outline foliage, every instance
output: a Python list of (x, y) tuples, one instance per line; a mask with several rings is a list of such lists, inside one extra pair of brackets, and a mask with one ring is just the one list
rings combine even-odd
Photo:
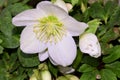
[[(78, 47), (77, 50), (77, 56), (74, 62), (71, 66), (75, 69), (75, 72), (71, 73), (72, 74), (80, 78), (80, 80), (94, 80), (98, 79), (103, 80), (116, 80), (120, 79), (120, 5), (113, 0), (113, 1), (108, 0), (105, 4), (103, 1), (105, 0), (98, 0), (93, 3), (87, 3), (90, 1), (86, 0), (63, 0), (68, 3), (70, 3), (73, 5), (73, 9), (71, 10), (69, 14), (76, 19), (87, 23), (92, 27), (89, 28), (93, 28), (95, 29), (91, 29), (97, 36), (101, 45), (102, 51), (102, 56), (98, 58), (93, 58), (86, 54), (82, 54), (82, 51), (81, 53)], [(25, 10), (29, 9), (33, 7), (39, 2), (42, 0), (0, 0), (0, 80), (29, 80), (30, 76), (33, 74), (33, 70), (37, 68), (39, 64), (43, 63), (39, 61), (38, 56), (37, 54), (28, 55), (23, 53), (19, 48), (19, 42), (20, 34), (23, 28), (16, 27), (12, 24), (11, 19), (12, 21), (12, 17)], [(50, 73), (51, 71), (52, 77), (53, 79), (63, 75), (59, 70), (58, 67), (54, 66), (50, 63), (49, 59), (45, 61), (48, 66)], [(78, 39), (79, 38), (75, 37), (76, 44), (78, 45)]]

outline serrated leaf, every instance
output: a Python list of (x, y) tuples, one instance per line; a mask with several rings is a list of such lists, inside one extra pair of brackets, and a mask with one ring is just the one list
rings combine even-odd
[(96, 68), (91, 66), (87, 64), (83, 64), (83, 66), (82, 64), (78, 70), (80, 72), (89, 72), (95, 70)]
[(7, 74), (8, 75), (6, 68), (2, 60), (0, 60), (0, 66), (1, 64), (0, 69), (0, 80), (8, 80)]
[(24, 80), (28, 77), (27, 76), (24, 72), (22, 75), (15, 76), (9, 79), (10, 80)]
[(87, 55), (83, 57), (81, 62), (92, 66), (95, 67), (97, 67), (99, 64), (99, 58), (95, 58), (91, 57), (88, 55)]
[(103, 62), (106, 63), (110, 63), (120, 58), (120, 45), (116, 46), (115, 46), (109, 49), (109, 50), (106, 52), (110, 55), (103, 57)]
[(36, 54), (26, 54), (20, 51), (22, 50), (18, 49), (18, 53), (17, 51), (18, 55), (18, 56), (20, 63), (23, 65), (21, 66), (28, 67), (32, 67), (36, 66), (40, 64), (40, 62), (38, 58), (38, 55)]
[(1, 44), (3, 47), (8, 48), (17, 48), (19, 45), (19, 40), (18, 36), (6, 36), (1, 34), (0, 37), (2, 38), (3, 42)]
[(118, 61), (115, 62), (110, 64), (106, 64), (105, 67), (105, 68), (109, 69), (114, 72), (117, 76), (119, 79), (120, 77), (120, 62)]
[(117, 6), (117, 4), (113, 1), (107, 1), (107, 2), (104, 7), (106, 17), (108, 18), (109, 17), (113, 14), (114, 10)]
[(96, 2), (94, 3), (93, 3), (89, 9), (89, 14), (90, 14), (92, 18), (104, 19), (104, 12), (105, 14), (104, 9), (103, 7), (100, 3)]
[(22, 3), (16, 3), (12, 5), (7, 8), (10, 9), (11, 14), (14, 16), (25, 10), (30, 9), (30, 7), (29, 6)]
[(111, 70), (107, 69), (102, 69), (100, 72), (101, 76), (101, 80), (117, 80), (116, 76)]
[(12, 21), (12, 17), (11, 14), (7, 8), (6, 8), (1, 12), (0, 17), (0, 30), (3, 34), (7, 36), (11, 36), (12, 35), (12, 31), (14, 27), (12, 24), (11, 19)]
[(83, 73), (81, 77), (80, 76), (80, 80), (96, 80), (96, 76), (100, 74), (99, 73), (96, 69), (95, 71), (87, 72)]
[(118, 38), (119, 36), (119, 34), (116, 34), (113, 30), (112, 28), (110, 29), (99, 39), (103, 42), (111, 42), (109, 41), (114, 40)]
[(114, 25), (120, 25), (120, 6), (119, 6), (115, 8), (113, 14), (111, 16), (109, 21), (107, 25), (109, 29), (109, 27), (114, 27)]
[(21, 0), (8, 0), (8, 4), (16, 3), (17, 2)]

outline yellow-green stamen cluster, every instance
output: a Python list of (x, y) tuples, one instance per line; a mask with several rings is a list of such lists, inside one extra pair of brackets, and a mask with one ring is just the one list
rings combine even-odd
[(49, 17), (44, 17), (38, 21), (40, 22), (40, 23), (34, 27), (34, 31), (37, 37), (37, 39), (39, 39), (41, 41), (46, 43), (47, 42), (52, 42), (56, 43), (62, 39), (63, 35), (65, 35), (65, 28), (64, 28), (62, 23), (56, 18), (58, 17), (52, 16), (47, 16)]

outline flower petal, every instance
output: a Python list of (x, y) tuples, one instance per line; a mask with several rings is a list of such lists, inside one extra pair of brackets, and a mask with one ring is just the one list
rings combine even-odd
[(23, 26), (37, 24), (38, 23), (38, 19), (46, 15), (45, 14), (42, 10), (33, 9), (28, 10), (24, 11), (17, 15), (12, 19), (12, 23), (17, 26)]
[(68, 10), (66, 5), (64, 1), (62, 0), (56, 0), (56, 2), (54, 4), (58, 6), (63, 9), (68, 13)]
[(101, 55), (101, 50), (100, 45), (97, 38), (94, 34), (90, 33), (85, 33), (87, 34), (82, 35), (80, 39), (79, 44), (80, 50), (84, 53), (86, 53), (93, 57), (97, 58), (98, 57)]
[(27, 26), (29, 27), (25, 27), (21, 34), (20, 43), (20, 47), (23, 52), (28, 53), (36, 53), (41, 52), (45, 50), (47, 46), (41, 42), (37, 39), (34, 32), (33, 31), (33, 26)]
[(59, 65), (63, 66), (67, 66), (71, 64), (72, 64), (72, 63), (76, 56), (76, 45), (73, 39), (70, 34), (67, 34), (67, 35), (63, 37), (63, 38), (60, 42), (56, 43), (51, 44), (53, 43), (48, 44), (48, 49), (50, 58), (54, 61), (53, 62), (57, 63)]
[(61, 73), (66, 74), (67, 74), (71, 73), (75, 71), (75, 69), (71, 67), (67, 67), (59, 66), (58, 67)]
[(63, 9), (59, 7), (56, 5), (55, 5), (48, 1), (43, 1), (39, 3), (38, 2), (37, 9), (43, 10), (46, 14), (51, 15), (53, 15), (59, 18), (59, 20), (63, 19), (67, 17), (68, 17), (68, 16), (67, 12)]
[(83, 33), (88, 26), (86, 23), (80, 22), (69, 16), (69, 17), (66, 18), (61, 21), (65, 24), (64, 25), (68, 31), (69, 31), (72, 36), (77, 36)]
[(39, 60), (42, 61), (46, 60), (49, 56), (48, 55), (48, 51), (44, 51), (38, 54), (39, 56)]
[(53, 60), (52, 59), (49, 55), (49, 59), (53, 65), (59, 65)]

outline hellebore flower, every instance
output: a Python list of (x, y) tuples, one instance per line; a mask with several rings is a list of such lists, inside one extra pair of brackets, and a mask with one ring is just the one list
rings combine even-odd
[(80, 38), (79, 43), (79, 47), (81, 51), (81, 52), (86, 53), (93, 57), (98, 58), (100, 55), (101, 57), (101, 48), (97, 38), (95, 34), (91, 33), (87, 33), (83, 34)]
[(50, 61), (55, 65), (67, 66), (71, 64), (73, 64), (72, 63), (76, 56), (76, 45), (72, 36), (78, 36), (84, 32), (88, 25), (82, 22), (79, 22), (77, 21), (73, 18), (69, 16), (67, 12), (63, 9), (52, 3), (48, 1), (43, 1), (39, 3), (38, 3), (36, 8), (24, 11), (17, 15), (13, 18), (12, 23), (17, 26), (26, 26), (23, 30), (20, 37), (20, 46), (21, 50), (25, 53), (32, 54), (39, 53), (39, 60), (42, 61), (46, 60), (49, 56)]

